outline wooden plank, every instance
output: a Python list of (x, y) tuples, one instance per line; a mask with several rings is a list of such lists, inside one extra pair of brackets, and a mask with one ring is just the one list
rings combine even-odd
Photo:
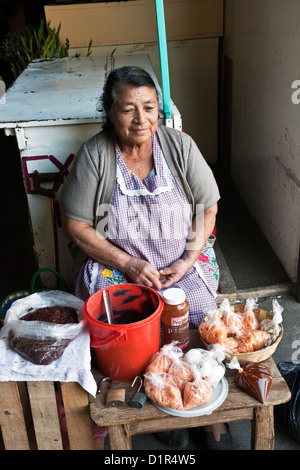
[(0, 424), (4, 445), (6, 450), (30, 450), (30, 448), (25, 423), (22, 406), (19, 394), (17, 382), (1, 382), (0, 385), (1, 407), (0, 414)]
[(23, 410), (23, 414), (29, 442), (30, 450), (37, 450), (37, 447), (35, 435), (33, 423), (31, 409), (29, 399), (27, 386), (27, 382), (23, 381), (17, 382), (18, 386), (19, 394)]
[(92, 432), (90, 414), (89, 416), (88, 396), (87, 392), (77, 383), (73, 382), (61, 383), (61, 387), (67, 425), (69, 439), (71, 450), (95, 450)]
[(110, 449), (113, 450), (132, 450), (132, 444), (129, 427), (127, 424), (123, 424), (125, 425), (113, 426), (109, 426), (108, 429), (108, 434), (110, 445)]
[(274, 432), (274, 419), (273, 406), (259, 406), (254, 411), (254, 419), (252, 422), (252, 437), (251, 444), (253, 449), (258, 450), (273, 450), (275, 437)]
[(37, 382), (27, 382), (30, 402), (36, 438), (37, 444), (39, 450), (63, 450), (59, 421), (57, 411), (57, 407), (54, 386), (53, 382), (43, 381)]
[(154, 419), (146, 422), (144, 421), (132, 423), (130, 425), (130, 430), (131, 436), (138, 434), (142, 434), (160, 432), (177, 429), (181, 429), (197, 427), (228, 422), (243, 420), (253, 420), (253, 409), (250, 408), (240, 409), (241, 410), (215, 411), (209, 415), (205, 415), (197, 417), (186, 418), (178, 417), (173, 417), (166, 415), (165, 419), (161, 420)]

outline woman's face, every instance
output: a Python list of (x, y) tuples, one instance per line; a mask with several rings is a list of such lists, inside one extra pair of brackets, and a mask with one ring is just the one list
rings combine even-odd
[(118, 92), (117, 98), (109, 115), (114, 127), (115, 132), (118, 137), (121, 144), (132, 146), (140, 146), (150, 139), (156, 130), (158, 125), (158, 105), (156, 92), (153, 88), (145, 86), (140, 87), (127, 87)]

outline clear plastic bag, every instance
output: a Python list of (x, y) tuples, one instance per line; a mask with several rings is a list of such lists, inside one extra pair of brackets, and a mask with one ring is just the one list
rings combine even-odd
[(267, 346), (275, 342), (279, 335), (280, 335), (281, 329), (281, 324), (283, 320), (282, 316), (283, 308), (278, 302), (275, 298), (272, 302), (272, 308), (273, 318), (267, 318), (261, 321), (259, 325), (259, 329), (266, 332), (270, 335), (270, 339), (266, 345)]
[(189, 364), (183, 361), (179, 358), (176, 358), (170, 368), (168, 372), (171, 377), (172, 377), (174, 382), (181, 392), (182, 392), (186, 382), (193, 381), (194, 377), (193, 373)]
[(254, 308), (257, 308), (258, 304), (257, 303), (258, 299), (256, 298), (251, 298), (246, 300), (246, 303), (242, 317), (242, 322), (245, 329), (254, 329), (254, 330), (258, 329), (259, 325), (259, 324), (254, 312)]
[(233, 336), (238, 336), (244, 327), (242, 315), (240, 313), (236, 313), (231, 309), (230, 304), (228, 299), (224, 299), (221, 304), (220, 306), (220, 310), (222, 314), (221, 318), (225, 325), (227, 329), (227, 335), (228, 337)]
[(197, 376), (200, 374), (201, 377), (207, 379), (211, 383), (213, 387), (216, 387), (225, 374), (225, 365), (221, 362), (225, 359), (226, 355), (222, 346), (217, 344), (211, 346), (209, 350), (205, 350), (198, 348), (192, 349), (184, 355), (184, 361), (188, 363), (193, 371), (196, 366), (197, 371)]
[[(58, 290), (52, 290), (33, 294), (21, 299), (15, 301), (7, 312), (5, 319), (5, 323), (8, 327), (8, 342), (11, 348), (26, 359), (36, 364), (42, 365), (46, 365), (51, 363), (61, 355), (67, 346), (83, 329), (85, 325), (85, 321), (83, 315), (83, 308), (84, 302), (80, 299), (71, 294)], [(78, 322), (65, 324), (51, 323), (44, 321), (26, 321), (21, 319), (27, 314), (44, 307), (55, 307), (57, 306), (68, 307), (76, 309), (78, 317)]]
[(208, 402), (212, 396), (214, 389), (212, 384), (207, 379), (202, 377), (200, 372), (196, 365), (191, 366), (194, 376), (194, 380), (190, 382), (186, 382), (183, 389), (183, 406), (184, 410), (188, 410), (201, 405)]
[(270, 345), (274, 343), (280, 333), (282, 318), (281, 314), (283, 309), (275, 299), (273, 302), (273, 318), (260, 321), (256, 318), (254, 310), (257, 306), (257, 298), (248, 298), (243, 312), (233, 311), (228, 299), (225, 299), (217, 309), (208, 312), (207, 317), (199, 326), (198, 328), (201, 339), (209, 345), (216, 344), (220, 344), (228, 354), (236, 354), (253, 352)]
[(223, 344), (227, 337), (227, 329), (224, 323), (221, 318), (222, 313), (218, 310), (208, 312), (206, 320), (199, 325), (198, 329), (200, 336), (206, 343), (211, 344)]
[(174, 340), (173, 342), (165, 345), (152, 357), (147, 366), (144, 373), (153, 372), (163, 372), (167, 373), (174, 362), (181, 358), (183, 355), (182, 349), (175, 345), (178, 343)]
[(181, 349), (176, 346), (176, 341), (162, 347), (159, 352), (155, 354), (145, 370), (144, 377), (145, 392), (150, 399), (159, 405), (179, 410), (187, 410), (205, 403), (211, 398), (215, 387), (223, 377), (225, 373), (225, 367), (221, 362), (225, 358), (225, 354), (221, 346), (217, 345), (213, 345), (210, 351), (208, 351), (198, 348), (193, 349), (184, 354)]
[(261, 330), (251, 329), (245, 329), (239, 338), (240, 340), (240, 352), (242, 353), (253, 352), (259, 350), (266, 345), (270, 338), (270, 335), (266, 332)]
[(179, 389), (174, 382), (172, 377), (169, 374), (161, 372), (150, 372), (144, 375), (144, 384), (145, 392), (148, 398), (159, 405), (174, 409), (181, 410), (183, 409), (183, 405), (181, 393)]
[(237, 387), (244, 391), (246, 393), (259, 401), (263, 404), (266, 402), (270, 389), (272, 382), (272, 374), (270, 368), (269, 368), (261, 363), (253, 362), (249, 362), (241, 366), (235, 356), (227, 365), (228, 368), (234, 369), (238, 370), (236, 377), (236, 381)]

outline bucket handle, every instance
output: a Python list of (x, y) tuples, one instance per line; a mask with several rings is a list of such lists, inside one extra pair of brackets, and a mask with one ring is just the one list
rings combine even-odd
[(91, 337), (90, 340), (90, 346), (94, 348), (100, 348), (105, 346), (116, 340), (120, 337), (126, 334), (126, 330), (122, 330), (124, 331), (116, 331), (112, 337), (103, 340), (99, 339), (98, 338), (95, 342)]

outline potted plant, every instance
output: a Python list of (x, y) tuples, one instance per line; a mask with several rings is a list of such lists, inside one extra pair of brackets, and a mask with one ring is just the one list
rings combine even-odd
[[(27, 26), (19, 33), (13, 35), (9, 34), (0, 46), (0, 59), (3, 78), (7, 86), (21, 74), (22, 72), (33, 59), (62, 58), (68, 56), (69, 42), (67, 38), (64, 45), (61, 43), (60, 36), (61, 25), (52, 28), (49, 21), (47, 23), (43, 17), (38, 26)], [(92, 52), (91, 48), (92, 44), (92, 38), (89, 43), (86, 56), (90, 56)]]

